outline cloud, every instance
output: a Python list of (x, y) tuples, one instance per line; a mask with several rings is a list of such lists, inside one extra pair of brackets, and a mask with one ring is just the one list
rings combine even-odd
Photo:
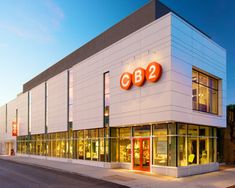
[(9, 45), (6, 43), (0, 43), (0, 49), (3, 49), (8, 47)]
[(49, 10), (50, 11), (55, 15), (58, 22), (61, 21), (64, 17), (64, 13), (60, 7), (54, 3), (53, 2), (52, 0), (45, 0), (45, 4)]
[(64, 18), (64, 13), (62, 9), (56, 4), (52, 0), (30, 1), (24, 0), (26, 1), (20, 1), (21, 3), (16, 2), (14, 10), (10, 14), (6, 12), (0, 20), (0, 27), (1, 31), (5, 31), (7, 35), (10, 34), (23, 39), (32, 40), (39, 42), (50, 42), (55, 40), (55, 36), (56, 32), (60, 29), (61, 24)]

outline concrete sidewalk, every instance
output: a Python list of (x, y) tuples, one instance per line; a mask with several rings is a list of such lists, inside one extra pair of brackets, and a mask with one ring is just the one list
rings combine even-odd
[(48, 168), (66, 172), (78, 174), (84, 176), (88, 176), (93, 178), (100, 179), (124, 185), (131, 187), (135, 187), (148, 188), (152, 187), (169, 188), (167, 187), (182, 188), (194, 187), (197, 188), (221, 188), (230, 186), (235, 185), (235, 167), (226, 167), (219, 171), (205, 174), (197, 175), (189, 177), (179, 178), (168, 177), (160, 175), (154, 175), (149, 173), (139, 172), (129, 170), (119, 169), (108, 169), (97, 167), (83, 165), (66, 162), (55, 161), (51, 160), (39, 159), (29, 157), (13, 156), (0, 156), (0, 159), (8, 160), (20, 163)]

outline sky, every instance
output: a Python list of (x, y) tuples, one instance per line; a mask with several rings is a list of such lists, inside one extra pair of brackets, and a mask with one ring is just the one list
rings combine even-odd
[[(11, 0), (0, 0), (0, 106), (15, 98), (17, 94), (21, 93), (23, 84), (78, 48), (98, 35), (148, 2), (148, 0), (120, 0), (116, 1), (106, 0)], [(232, 45), (235, 44), (235, 1), (231, 0), (161, 0), (161, 1), (194, 25), (206, 33), (217, 43), (227, 50), (227, 104), (235, 104), (235, 47)]]

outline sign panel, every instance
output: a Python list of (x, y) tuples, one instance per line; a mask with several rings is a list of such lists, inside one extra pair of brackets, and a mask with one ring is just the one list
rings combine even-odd
[(16, 121), (13, 121), (12, 124), (12, 136), (17, 136), (17, 125)]
[(155, 62), (151, 62), (147, 67), (146, 70), (140, 67), (135, 69), (132, 74), (128, 72), (126, 72), (121, 75), (120, 82), (120, 87), (125, 90), (129, 90), (132, 86), (133, 85), (140, 87), (145, 83), (145, 79), (146, 80), (153, 83), (158, 81), (160, 78), (162, 74), (162, 67), (159, 63)]

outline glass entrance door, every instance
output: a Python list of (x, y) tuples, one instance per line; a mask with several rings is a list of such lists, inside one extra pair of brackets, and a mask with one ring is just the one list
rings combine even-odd
[(150, 169), (150, 138), (134, 138), (133, 141), (133, 169), (136, 170), (149, 171)]

